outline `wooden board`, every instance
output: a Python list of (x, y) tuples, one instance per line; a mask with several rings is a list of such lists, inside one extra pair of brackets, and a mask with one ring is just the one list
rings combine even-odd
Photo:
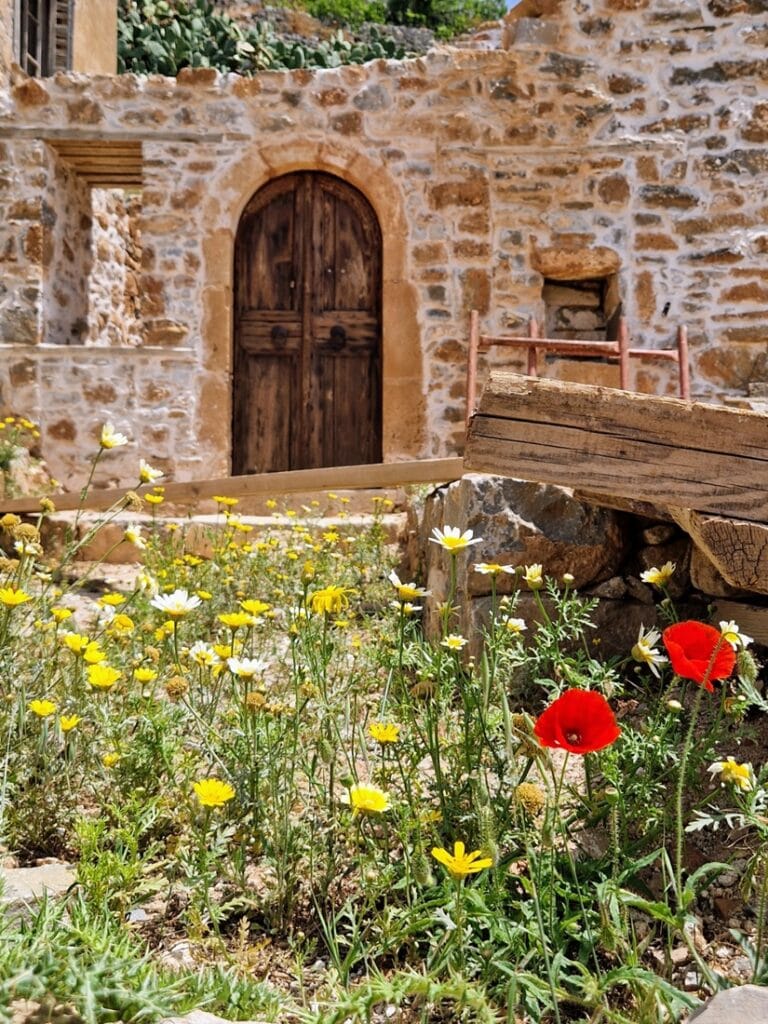
[[(239, 498), (255, 496), (277, 497), (287, 494), (326, 490), (386, 488), (412, 484), (443, 482), (458, 479), (463, 475), (464, 466), (462, 458), (445, 458), (324, 468), (218, 478), (204, 481), (169, 483), (164, 486), (164, 497), (169, 504), (190, 504), (219, 495)], [(78, 493), (51, 495), (57, 511), (67, 511), (79, 508), (96, 511), (109, 509), (125, 498), (127, 488), (92, 489), (82, 504)], [(34, 513), (40, 511), (39, 498), (0, 499), (0, 513)], [(152, 488), (136, 488), (136, 493), (144, 493)]]
[(568, 486), (589, 492), (644, 501), (656, 506), (673, 506), (741, 520), (768, 523), (768, 417), (761, 414), (592, 386), (531, 378), (509, 373), (493, 373), (486, 387), (477, 414), (470, 423), (465, 460), (466, 469)]

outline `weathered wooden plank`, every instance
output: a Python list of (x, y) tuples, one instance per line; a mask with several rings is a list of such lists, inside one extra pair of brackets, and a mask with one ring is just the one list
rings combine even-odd
[(742, 632), (751, 637), (758, 643), (764, 646), (768, 646), (768, 608), (744, 602), (721, 599), (714, 602), (712, 621), (716, 623), (720, 621), (735, 621)]
[(671, 507), (669, 511), (673, 518), (689, 535), (698, 548), (705, 554), (729, 585), (756, 593), (768, 594), (768, 525), (701, 514), (689, 509)]
[(470, 424), (465, 463), (467, 469), (571, 486), (595, 493), (648, 502), (657, 506), (685, 507), (710, 514), (768, 523), (768, 417), (754, 413), (602, 388), (494, 373), (481, 399), (479, 411)]
[(669, 522), (673, 521), (671, 515), (667, 509), (649, 502), (631, 498), (612, 495), (600, 495), (576, 488), (573, 497), (579, 501), (601, 507), (629, 513), (649, 519)]
[[(290, 471), (218, 478), (209, 480), (172, 483), (165, 484), (164, 495), (168, 504), (190, 504), (219, 495), (241, 498), (264, 495), (270, 497), (309, 491), (387, 488), (413, 484), (441, 482), (459, 479), (465, 470), (462, 458), (444, 458)], [(82, 504), (83, 509), (98, 511), (110, 508), (123, 499), (128, 489), (121, 488), (91, 490)], [(39, 498), (0, 499), (0, 512), (29, 513), (39, 512)], [(68, 511), (81, 507), (79, 493), (51, 495), (58, 511)], [(152, 488), (136, 488), (136, 493), (143, 494)]]
[(637, 431), (647, 441), (657, 441), (699, 451), (705, 438), (707, 447), (713, 442), (717, 451), (765, 458), (768, 451), (768, 416), (749, 410), (739, 410), (724, 406), (685, 401), (678, 398), (653, 396), (576, 383), (534, 378), (501, 371), (492, 373), (482, 396), (478, 412), (483, 416), (520, 419), (529, 411), (531, 421), (578, 427), (615, 436), (636, 436)]

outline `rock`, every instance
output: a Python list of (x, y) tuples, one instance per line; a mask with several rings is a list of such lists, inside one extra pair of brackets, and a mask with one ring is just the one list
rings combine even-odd
[(16, 451), (9, 463), (7, 470), (0, 472), (0, 496), (9, 497), (43, 496), (52, 493), (54, 487), (44, 462), (31, 454), (26, 448), (20, 447)]
[(550, 280), (561, 280), (574, 281), (602, 277), (618, 272), (621, 262), (618, 253), (608, 247), (594, 246), (585, 248), (564, 249), (547, 247), (535, 249), (531, 255), (531, 263), (534, 269)]
[(700, 985), (700, 978), (696, 970), (690, 970), (685, 973), (683, 980), (683, 989), (686, 991), (697, 991)]
[[(753, 965), (748, 957), (743, 955), (735, 957), (728, 967), (728, 972), (730, 976), (742, 981), (746, 981), (751, 979), (753, 975)], [(761, 1020), (767, 1019), (764, 1015)]]
[(628, 596), (634, 600), (646, 605), (651, 605), (655, 604), (652, 588), (634, 576), (628, 576), (625, 581)]
[[(189, 970), (194, 969), (196, 965), (196, 961), (192, 953), (190, 941), (182, 940), (173, 944), (168, 950), (164, 950), (160, 955), (159, 959), (164, 966), (173, 970)], [(205, 1024), (205, 1021), (199, 1021), (198, 1024)]]
[(10, 1024), (85, 1024), (84, 1020), (72, 1004), (58, 1002), (51, 994), (42, 997), (41, 1001), (24, 999), (18, 999), (11, 1002), (10, 1007), (11, 1015)]
[(636, 642), (641, 628), (646, 630), (657, 624), (655, 608), (626, 599), (624, 600), (601, 600), (596, 609), (592, 612), (591, 619), (595, 627), (594, 634), (586, 634), (600, 641), (596, 648), (596, 656), (600, 658), (626, 657)]
[[(435, 491), (426, 501), (421, 525), (420, 546), (425, 563), (424, 578), (433, 596), (427, 601), (424, 622), (428, 633), (438, 626), (437, 606), (446, 596), (449, 584), (449, 556), (440, 546), (428, 540), (433, 529), (451, 526), (471, 531), (482, 541), (459, 555), (457, 604), (491, 592), (491, 577), (473, 571), (474, 562), (489, 562), (517, 566), (541, 563), (545, 575), (561, 579), (566, 572), (574, 577), (573, 586), (579, 588), (614, 576), (622, 561), (624, 550), (620, 513), (580, 503), (566, 488), (480, 474), (467, 474), (463, 478)], [(514, 576), (503, 574), (497, 578), (497, 594), (509, 593), (516, 585)], [(470, 617), (482, 616), (484, 610), (476, 609)]]
[[(566, 488), (480, 474), (468, 474), (440, 491), (441, 499), (426, 502), (422, 536), (428, 537), (434, 527), (457, 526), (463, 531), (469, 529), (483, 541), (469, 549), (468, 566), (483, 561), (519, 566), (541, 562), (545, 575), (561, 578), (566, 572), (572, 574), (574, 587), (579, 587), (611, 578), (620, 564), (625, 549), (619, 514), (584, 504), (574, 499), (571, 491)], [(469, 592), (474, 595), (490, 593), (489, 577), (470, 571), (468, 582)], [(446, 555), (438, 545), (427, 542), (427, 567), (446, 567)], [(512, 590), (512, 576), (499, 578), (499, 593)]]
[(622, 577), (618, 576), (614, 576), (607, 580), (588, 589), (589, 596), (618, 600), (622, 599), (627, 594), (627, 587)]
[[(646, 629), (656, 624), (655, 610), (631, 601), (602, 600), (590, 616), (595, 629), (585, 629), (586, 639), (599, 658), (626, 657), (636, 641), (641, 626)], [(488, 596), (473, 599), (462, 607), (458, 632), (470, 639), (468, 653), (477, 658), (481, 654), (482, 631), (487, 628), (490, 620), (491, 600)], [(543, 620), (541, 612), (532, 594), (524, 590), (519, 596), (514, 615), (525, 620), (528, 627), (525, 637), (528, 641), (535, 633), (535, 625)], [(545, 597), (544, 606), (551, 615), (554, 611), (551, 602)], [(431, 624), (432, 629), (436, 628), (436, 615)]]
[(560, 32), (560, 27), (557, 22), (539, 18), (529, 18), (519, 17), (511, 25), (514, 46), (521, 46), (526, 45), (542, 47), (552, 47), (557, 44)]
[(0, 902), (11, 915), (26, 917), (44, 895), (54, 898), (62, 897), (76, 882), (75, 873), (69, 864), (59, 861), (53, 861), (39, 866), (9, 869), (0, 867), (0, 880), (2, 880), (2, 894)]
[(667, 523), (660, 523), (642, 530), (642, 538), (644, 544), (653, 546), (665, 544), (672, 540), (677, 531), (675, 526)]
[(678, 946), (671, 951), (670, 955), (670, 959), (673, 965), (677, 967), (688, 963), (691, 958), (690, 950), (685, 946)]
[(668, 562), (672, 562), (676, 568), (666, 587), (669, 596), (674, 600), (679, 599), (688, 590), (690, 583), (689, 567), (691, 543), (687, 537), (681, 536), (668, 543), (642, 547), (638, 553), (638, 561), (642, 570), (646, 570), (655, 567), (659, 568)]
[(764, 1024), (768, 1019), (768, 988), (752, 985), (751, 984), (718, 992), (705, 1006), (698, 1009), (688, 1018), (691, 1022), (695, 1020), (700, 1024)]
[[(194, 1010), (183, 1016), (166, 1018), (160, 1024), (230, 1024), (229, 1020), (203, 1010)], [(239, 1024), (266, 1024), (266, 1022), (260, 1021), (250, 1021), (246, 1022), (239, 1022)]]

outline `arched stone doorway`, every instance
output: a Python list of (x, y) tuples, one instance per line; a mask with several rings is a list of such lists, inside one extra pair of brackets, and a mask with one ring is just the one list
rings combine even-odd
[(233, 420), (233, 474), (376, 462), (382, 458), (381, 339), (382, 241), (378, 220), (367, 199), (354, 187), (325, 172), (301, 171), (271, 180), (252, 197), (241, 215), (235, 244), (234, 287)]

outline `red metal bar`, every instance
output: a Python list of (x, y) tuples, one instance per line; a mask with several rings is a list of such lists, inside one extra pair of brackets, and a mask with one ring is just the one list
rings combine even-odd
[(484, 335), (479, 334), (479, 313), (472, 311), (470, 319), (470, 338), (467, 383), (467, 423), (474, 411), (478, 352), (494, 347), (525, 348), (527, 353), (527, 371), (530, 376), (538, 376), (538, 350), (548, 353), (581, 357), (599, 357), (619, 364), (621, 389), (628, 390), (630, 377), (630, 359), (673, 361), (678, 363), (680, 397), (690, 399), (690, 376), (688, 356), (687, 329), (683, 324), (677, 330), (677, 344), (675, 349), (649, 349), (631, 348), (627, 322), (624, 317), (620, 318), (618, 328), (618, 339), (614, 341), (586, 341), (540, 337), (538, 321), (533, 317), (529, 320), (527, 336), (510, 335), (506, 336)]
[(472, 310), (470, 314), (470, 332), (468, 354), (467, 379), (466, 386), (466, 406), (465, 421), (467, 426), (475, 410), (477, 366), (477, 362), (480, 339), (479, 332), (479, 314), (477, 310)]
[(629, 355), (629, 334), (626, 317), (619, 317), (618, 332), (619, 364), (620, 378), (620, 388), (623, 390), (629, 390), (630, 362)]
[(679, 387), (680, 397), (686, 400), (690, 400), (690, 375), (688, 346), (687, 325), (679, 325), (677, 331), (677, 346), (679, 362)]
[[(584, 341), (561, 339), (554, 339), (522, 337), (510, 337), (493, 340), (492, 345), (500, 347), (539, 349), (553, 353), (602, 356), (608, 358), (612, 357), (618, 358), (619, 350), (615, 342)], [(491, 347), (484, 337), (481, 341), (481, 348)]]
[[(529, 376), (538, 377), (538, 353), (537, 348), (529, 344), (527, 352), (527, 371)], [(532, 316), (529, 321), (528, 328), (528, 333), (529, 339), (538, 339), (539, 335), (539, 326), (537, 320)]]
[(629, 355), (634, 358), (651, 360), (658, 359), (679, 362), (679, 353), (677, 349), (635, 349), (629, 348)]

